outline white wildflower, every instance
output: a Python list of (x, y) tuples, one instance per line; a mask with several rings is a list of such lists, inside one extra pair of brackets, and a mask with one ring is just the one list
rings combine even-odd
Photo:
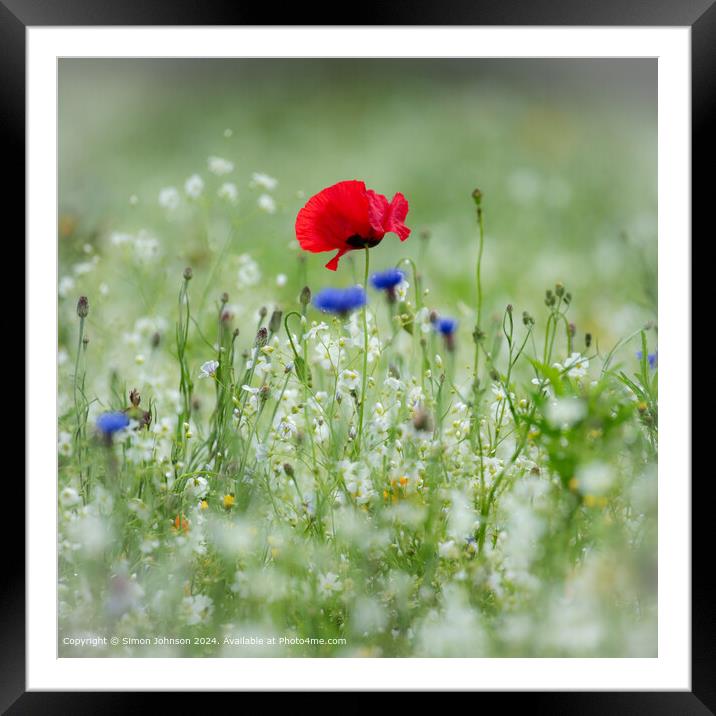
[(224, 158), (216, 156), (210, 156), (207, 161), (209, 171), (218, 176), (228, 174), (234, 171), (234, 163)]
[(59, 497), (60, 504), (64, 507), (70, 507), (78, 505), (82, 502), (81, 498), (76, 489), (66, 485), (60, 492)]
[(235, 204), (238, 200), (238, 188), (233, 182), (225, 182), (220, 187), (217, 194), (220, 199), (227, 201), (232, 204)]
[(585, 402), (578, 398), (575, 397), (571, 398), (560, 398), (548, 404), (546, 412), (548, 420), (556, 427), (568, 427), (582, 419), (586, 415), (587, 409)]
[(591, 462), (578, 468), (576, 475), (578, 485), (581, 492), (591, 495), (600, 496), (606, 493), (611, 487), (614, 481), (614, 472), (610, 466), (602, 462)]
[(200, 475), (196, 476), (191, 476), (187, 481), (184, 488), (184, 491), (189, 498), (198, 499), (203, 499), (206, 495), (208, 491), (208, 482), (206, 478)]
[(185, 619), (187, 625), (195, 625), (203, 622), (207, 622), (213, 612), (213, 600), (208, 596), (199, 594), (199, 595), (185, 597), (182, 601), (182, 613)]
[(261, 280), (261, 273), (257, 264), (249, 254), (245, 253), (238, 256), (238, 284), (239, 288), (254, 286)]
[(563, 364), (555, 363), (553, 367), (560, 371), (560, 373), (565, 372), (570, 377), (579, 379), (586, 376), (589, 366), (589, 360), (584, 357), (578, 352), (573, 352), (564, 362)]
[(190, 198), (197, 199), (201, 196), (204, 188), (204, 180), (197, 174), (192, 174), (186, 181), (184, 186), (185, 192)]
[(342, 586), (337, 575), (332, 572), (328, 572), (319, 576), (319, 590), (322, 596), (328, 597), (342, 590)]
[(70, 276), (64, 276), (59, 280), (58, 289), (58, 293), (60, 297), (64, 298), (68, 296), (75, 286), (75, 280)]
[(264, 173), (256, 172), (252, 174), (252, 179), (249, 185), (253, 188), (259, 187), (269, 191), (274, 190), (278, 184), (278, 180)]
[(158, 196), (158, 202), (160, 207), (168, 211), (172, 211), (177, 209), (181, 202), (180, 193), (176, 187), (170, 186), (172, 187), (166, 187), (161, 189)]
[(258, 207), (263, 211), (269, 214), (274, 214), (276, 210), (276, 204), (274, 199), (270, 195), (266, 194), (263, 194), (259, 196), (257, 203)]
[(219, 361), (213, 360), (209, 360), (202, 364), (200, 369), (200, 373), (198, 377), (201, 379), (212, 377), (214, 376), (219, 366)]
[(339, 389), (345, 392), (349, 392), (357, 390), (360, 386), (361, 382), (361, 376), (358, 371), (351, 369), (344, 369), (339, 376)]
[(68, 432), (64, 431), (60, 431), (58, 437), (58, 450), (59, 454), (66, 456), (70, 456), (72, 453), (72, 435)]

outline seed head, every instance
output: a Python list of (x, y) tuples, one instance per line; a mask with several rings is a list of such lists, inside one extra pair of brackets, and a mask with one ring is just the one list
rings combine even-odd
[(424, 408), (420, 407), (416, 409), (413, 415), (413, 425), (416, 430), (422, 432), (429, 432), (433, 429), (431, 416)]
[(89, 309), (88, 300), (86, 296), (81, 296), (78, 301), (77, 306), (77, 315), (81, 318), (86, 318), (88, 314)]

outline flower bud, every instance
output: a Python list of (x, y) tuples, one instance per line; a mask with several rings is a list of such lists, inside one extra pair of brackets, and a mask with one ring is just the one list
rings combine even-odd
[(266, 328), (262, 326), (257, 332), (255, 342), (255, 346), (259, 348), (263, 347), (267, 344), (268, 340), (268, 332)]
[(89, 309), (88, 300), (86, 296), (81, 296), (78, 301), (77, 306), (77, 315), (81, 318), (86, 318), (88, 314)]
[(413, 413), (413, 425), (416, 430), (422, 432), (429, 432), (433, 429), (431, 417), (429, 413), (420, 407)]
[(311, 299), (311, 291), (308, 286), (304, 286), (300, 294), (299, 300), (302, 306), (306, 306), (310, 303)]
[(193, 272), (191, 267), (186, 267), (184, 270), (183, 274), (183, 278), (187, 281), (191, 280), (193, 276)]
[(281, 321), (282, 315), (282, 311), (278, 310), (274, 310), (271, 315), (269, 323), (269, 331), (272, 333), (276, 333), (280, 331)]

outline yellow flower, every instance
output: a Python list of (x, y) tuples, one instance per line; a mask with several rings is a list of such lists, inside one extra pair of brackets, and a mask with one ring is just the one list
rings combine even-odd
[(206, 510), (208, 507), (208, 503), (206, 499), (202, 499), (200, 503), (200, 509), (202, 510)]
[(223, 505), (226, 510), (231, 509), (235, 501), (235, 497), (231, 494), (228, 494), (223, 496)]

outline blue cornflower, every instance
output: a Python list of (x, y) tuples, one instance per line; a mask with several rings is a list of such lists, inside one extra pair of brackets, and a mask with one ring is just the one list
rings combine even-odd
[(441, 318), (437, 318), (435, 322), (435, 326), (436, 330), (444, 336), (452, 336), (457, 328), (458, 323), (456, 319), (447, 317), (443, 317)]
[(352, 311), (365, 305), (367, 301), (366, 293), (362, 287), (358, 286), (347, 288), (326, 288), (318, 292), (313, 300), (314, 306), (320, 310), (326, 312), (344, 315)]
[(393, 289), (403, 281), (404, 277), (403, 272), (395, 268), (389, 268), (389, 269), (379, 272), (373, 274), (370, 280), (373, 287), (379, 290), (389, 290)]
[(97, 420), (96, 425), (100, 432), (101, 432), (106, 436), (111, 436), (116, 432), (128, 426), (129, 424), (129, 418), (124, 412), (105, 412)]
[[(654, 370), (656, 367), (658, 359), (658, 351), (647, 354), (647, 359), (650, 369)], [(641, 361), (643, 354), (641, 350), (636, 353), (637, 360)]]
[(456, 319), (448, 317), (436, 317), (433, 323), (435, 330), (443, 336), (446, 348), (449, 352), (453, 352), (455, 349), (455, 340), (454, 336), (458, 323)]

